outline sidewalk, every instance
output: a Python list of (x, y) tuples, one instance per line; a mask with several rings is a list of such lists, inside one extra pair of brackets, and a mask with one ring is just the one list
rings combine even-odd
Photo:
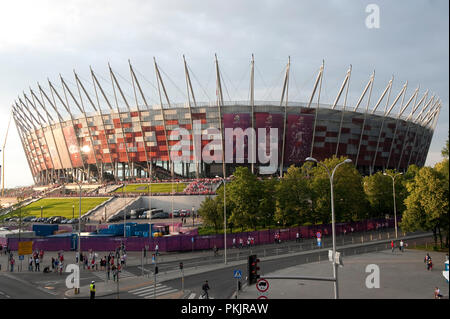
[[(229, 261), (226, 265), (223, 263), (210, 264), (196, 267), (184, 268), (184, 274), (185, 277), (211, 271), (247, 264), (247, 259)], [(142, 276), (128, 277), (120, 280), (119, 292), (135, 289), (153, 284), (152, 273), (149, 279), (146, 275)], [(328, 249), (315, 249), (313, 250), (307, 250), (299, 252), (293, 252), (288, 254), (260, 257), (260, 261), (268, 261), (288, 257), (314, 254), (318, 256), (328, 253)], [(96, 296), (105, 296), (117, 293), (117, 284), (111, 280), (107, 283), (98, 281), (96, 284)], [(390, 242), (389, 238), (385, 240), (377, 240), (373, 242), (368, 242), (361, 244), (351, 244), (343, 246), (336, 246), (340, 250), (346, 249), (351, 250), (363, 247), (367, 250), (368, 247), (379, 245), (386, 247)], [(180, 271), (178, 269), (169, 271), (161, 271), (157, 276), (157, 282), (160, 283), (170, 280), (180, 278)], [(73, 289), (66, 292), (66, 297), (71, 298), (89, 298), (89, 285), (80, 287), (80, 295), (75, 295)], [(415, 238), (428, 238), (431, 234), (425, 234), (415, 235), (400, 237), (399, 239), (409, 240)], [(166, 261), (182, 260), (179, 255), (172, 255), (164, 256)], [(199, 257), (206, 255), (210, 256), (210, 251), (204, 253), (198, 252), (184, 257), (192, 258), (196, 255)], [(186, 291), (184, 295), (180, 294), (179, 299), (184, 297), (190, 292)], [(147, 265), (146, 273), (148, 273), (148, 268), (153, 269), (151, 265)], [(243, 288), (245, 291), (245, 283)], [(325, 260), (326, 258), (321, 259)]]
[[(429, 252), (436, 264), (431, 272), (426, 270), (423, 261), (424, 251), (408, 249), (402, 253), (398, 251), (393, 253), (391, 249), (359, 255), (345, 257), (343, 267), (338, 267), (338, 279), (339, 299), (434, 299), (434, 287), (439, 287), (445, 300), (449, 298), (449, 285), (445, 281), (442, 275), (445, 257), (445, 253)], [(268, 287), (267, 292), (259, 292), (254, 283), (249, 287), (246, 283), (238, 295), (238, 299), (257, 299), (261, 298), (274, 299), (334, 299), (333, 283), (294, 279), (267, 279)], [(265, 276), (286, 276), (290, 277), (301, 276), (309, 276), (332, 277), (332, 265), (327, 259), (320, 262), (302, 264), (265, 274)], [(379, 266), (380, 273), (379, 287), (370, 288), (366, 286), (367, 279), (372, 273), (366, 271), (366, 267), (371, 264)]]

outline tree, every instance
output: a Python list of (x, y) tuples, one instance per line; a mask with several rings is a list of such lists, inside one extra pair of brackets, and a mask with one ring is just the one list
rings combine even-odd
[[(353, 164), (344, 164), (337, 169), (334, 178), (334, 195), (335, 219), (337, 222), (344, 221), (355, 221), (367, 217), (369, 212), (370, 207), (365, 195), (363, 187), (363, 181), (361, 176)], [(326, 171), (321, 165), (316, 165), (312, 171), (311, 189), (314, 195), (314, 209), (318, 219), (325, 223), (330, 223), (331, 217), (330, 180)], [(334, 156), (321, 162), (329, 169), (331, 174), (336, 165), (344, 161), (347, 158)]]
[(259, 213), (258, 224), (264, 227), (274, 224), (276, 207), (277, 193), (279, 182), (276, 178), (269, 178), (262, 181), (261, 186), (262, 186), (261, 193), (261, 198), (259, 204)]
[(233, 181), (226, 185), (227, 202), (233, 205), (231, 216), (231, 220), (234, 225), (245, 226), (249, 226), (256, 230), (256, 226), (258, 225), (260, 203), (263, 193), (261, 183), (254, 174), (253, 175), (247, 167), (239, 167), (235, 169)]
[(437, 237), (439, 233), (441, 247), (443, 243), (442, 238), (442, 230), (446, 235), (446, 244), (448, 247), (448, 213), (449, 203), (448, 199), (449, 193), (448, 180), (445, 175), (436, 169), (428, 167), (423, 167), (415, 177), (413, 181), (406, 184), (410, 195), (406, 198), (405, 203), (407, 208), (402, 218), (401, 227), (406, 231), (414, 231), (419, 230), (432, 231), (435, 242), (437, 245)]
[(215, 199), (208, 197), (203, 201), (198, 211), (199, 215), (202, 217), (204, 225), (214, 227), (216, 234), (223, 225), (223, 215), (219, 213), (217, 196)]
[(288, 168), (287, 172), (283, 177), (277, 186), (276, 193), (276, 207), (275, 220), (283, 224), (283, 226), (288, 226), (305, 223), (308, 219), (308, 215), (310, 212), (310, 193), (307, 180), (300, 168), (293, 166)]
[[(377, 172), (377, 173), (364, 177), (364, 191), (370, 204), (371, 208), (371, 218), (378, 218), (383, 217), (387, 214), (391, 214), (393, 210), (393, 201), (392, 184), (392, 180), (389, 176), (385, 176), (382, 172)], [(398, 184), (398, 176), (396, 179), (396, 184)], [(397, 200), (397, 202), (401, 203), (401, 200)]]

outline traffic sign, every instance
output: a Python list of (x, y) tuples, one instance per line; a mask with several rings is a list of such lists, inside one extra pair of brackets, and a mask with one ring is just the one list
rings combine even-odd
[(258, 299), (268, 299), (268, 297), (264, 295), (262, 295), (257, 298)]
[(22, 241), (24, 242), (19, 242), (18, 249), (18, 255), (28, 255), (32, 254), (32, 246), (33, 242), (31, 241)]
[(321, 232), (317, 232), (316, 234), (317, 238), (321, 238)]
[(234, 270), (234, 274), (233, 276), (234, 278), (238, 278), (238, 279), (242, 278), (242, 271), (240, 270)]
[(269, 284), (267, 280), (263, 279), (259, 279), (257, 283), (256, 282), (256, 287), (259, 292), (266, 292), (269, 288)]
[(19, 258), (19, 260), (24, 260), (24, 256), (22, 255), (20, 255)]

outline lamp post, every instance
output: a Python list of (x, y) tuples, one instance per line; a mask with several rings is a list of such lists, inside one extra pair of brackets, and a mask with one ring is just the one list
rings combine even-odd
[(72, 219), (74, 219), (74, 207), (76, 206), (72, 205), (73, 215)]
[(315, 162), (319, 165), (325, 168), (326, 171), (330, 180), (331, 194), (331, 199), (332, 221), (332, 241), (333, 245), (332, 252), (333, 267), (334, 285), (334, 289), (335, 299), (339, 299), (338, 286), (338, 279), (336, 259), (336, 249), (335, 226), (335, 219), (334, 198), (334, 194), (333, 183), (334, 175), (338, 167), (346, 163), (351, 163), (352, 161), (351, 159), (347, 159), (340, 163), (336, 165), (331, 174), (327, 166), (320, 162), (316, 158), (309, 157), (304, 160), (309, 161)]
[(224, 263), (227, 264), (227, 251), (226, 232), (226, 181), (225, 179), (221, 177), (216, 175), (216, 178), (218, 178), (222, 179), (224, 187)]
[(385, 172), (384, 171), (383, 175), (388, 176), (392, 178), (393, 186), (393, 192), (394, 210), (394, 216), (395, 230), (395, 234), (396, 240), (398, 237), (397, 225), (396, 210), (396, 206), (395, 189), (395, 178), (398, 176), (403, 174), (404, 173), (399, 173), (392, 175)]
[(195, 211), (195, 207), (193, 206), (192, 205), (191, 215), (192, 213), (193, 224), (193, 228), (195, 223), (194, 222), (195, 218), (194, 215)]
[(39, 207), (41, 208), (41, 219), (43, 216), (43, 206)]
[[(81, 173), (80, 177), (77, 181), (76, 184), (78, 185), (79, 189), (79, 213), (78, 232), (78, 269), (80, 269), (81, 249), (81, 210), (82, 190), (82, 174), (84, 174), (84, 170), (83, 168), (79, 168), (79, 169)], [(83, 145), (85, 146), (81, 147), (81, 152), (86, 153), (90, 152), (90, 150), (91, 150), (89, 145)], [(75, 287), (75, 293), (78, 294), (80, 293), (79, 287)], [(74, 213), (74, 204), (73, 206), (73, 215)], [(81, 275), (80, 278), (81, 280)]]

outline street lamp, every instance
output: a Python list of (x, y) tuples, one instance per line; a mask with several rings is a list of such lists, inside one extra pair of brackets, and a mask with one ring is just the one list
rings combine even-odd
[[(82, 174), (84, 174), (84, 170), (83, 168), (79, 168), (81, 173), (80, 180), (79, 178), (76, 182), (79, 188), (79, 213), (78, 234), (78, 269), (80, 269), (81, 249), (81, 210), (82, 190)], [(85, 146), (81, 147), (81, 151), (84, 153), (89, 153), (91, 149), (89, 145), (83, 145)], [(81, 288), (77, 287), (75, 290), (76, 294), (79, 294), (80, 290), (79, 289)], [(74, 210), (74, 206), (73, 204), (73, 208)], [(73, 213), (74, 215), (74, 211), (73, 209)]]
[(41, 219), (43, 216), (43, 206), (39, 207), (41, 208)]
[(392, 175), (389, 174), (385, 172), (384, 171), (383, 175), (391, 177), (393, 182), (393, 191), (394, 209), (394, 218), (395, 228), (395, 232), (396, 240), (398, 237), (397, 226), (396, 209), (395, 189), (395, 178), (398, 176), (403, 174), (404, 173), (399, 173)]
[(227, 264), (227, 252), (226, 231), (226, 182), (225, 178), (218, 176), (217, 175), (214, 177), (222, 179), (224, 187), (224, 263)]
[(72, 217), (74, 220), (74, 207), (76, 206), (72, 205), (73, 213), (73, 217)]
[(351, 163), (352, 161), (351, 159), (347, 159), (340, 163), (336, 165), (331, 174), (327, 166), (320, 162), (316, 158), (309, 157), (304, 160), (309, 161), (315, 162), (319, 165), (325, 168), (326, 171), (330, 180), (331, 192), (331, 199), (332, 221), (332, 240), (333, 246), (332, 250), (333, 270), (334, 280), (335, 278), (334, 285), (334, 289), (335, 299), (339, 299), (338, 288), (337, 266), (336, 261), (336, 250), (335, 227), (335, 219), (334, 200), (334, 196), (333, 183), (334, 175), (338, 167), (346, 163)]

